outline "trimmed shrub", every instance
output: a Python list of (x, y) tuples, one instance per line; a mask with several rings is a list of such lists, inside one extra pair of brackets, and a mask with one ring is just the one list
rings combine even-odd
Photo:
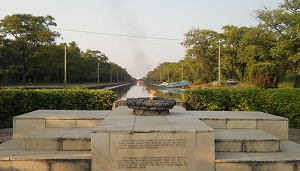
[(264, 88), (277, 88), (278, 86), (278, 71), (276, 65), (268, 62), (264, 62), (264, 63), (255, 64), (251, 67), (250, 76), (250, 77), (257, 87)]
[(0, 90), (0, 128), (8, 127), (12, 127), (12, 123), (13, 117), (22, 114), (36, 110), (41, 109), (64, 110), (111, 110), (114, 101), (117, 95), (112, 91), (106, 90), (107, 91), (99, 90), (91, 90), (76, 88), (73, 89), (42, 89), (34, 90), (12, 89), (8, 89)]
[(290, 126), (295, 127), (300, 127), (300, 89), (261, 89), (257, 88), (235, 89), (227, 89), (210, 89), (190, 90), (186, 90), (183, 95), (183, 98), (186, 104), (188, 110), (205, 110), (209, 111), (213, 110), (226, 111), (260, 111), (288, 118), (290, 123)]

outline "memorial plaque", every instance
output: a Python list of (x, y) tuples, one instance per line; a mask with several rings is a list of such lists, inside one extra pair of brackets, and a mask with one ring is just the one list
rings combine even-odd
[(214, 145), (214, 130), (181, 108), (174, 107), (169, 115), (161, 116), (141, 116), (133, 115), (131, 109), (118, 107), (111, 113), (92, 130), (91, 139), (92, 147), (91, 151), (92, 167), (92, 171), (203, 171), (214, 171), (215, 150)]
[(196, 166), (196, 134), (192, 133), (136, 133), (132, 134), (110, 134), (110, 149), (111, 157), (113, 160), (111, 164), (111, 170), (122, 171), (136, 170), (151, 171), (170, 171), (195, 170)]

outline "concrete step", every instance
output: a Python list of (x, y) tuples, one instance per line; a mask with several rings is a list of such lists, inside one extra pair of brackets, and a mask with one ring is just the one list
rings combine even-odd
[(91, 149), (91, 128), (42, 128), (42, 129), (35, 131), (28, 135), (24, 138), (24, 149), (31, 150), (52, 150), (75, 151), (90, 151)]
[(216, 161), (215, 159), (216, 167), (216, 171), (241, 171), (239, 170), (248, 171), (259, 171), (263, 170), (270, 171), (298, 171), (300, 168), (300, 145), (290, 141), (285, 140), (281, 142), (281, 152), (257, 153), (235, 152), (216, 152)]
[(253, 111), (188, 111), (193, 115), (211, 127), (215, 129), (259, 129), (271, 134), (283, 140), (288, 140), (288, 120), (289, 119), (261, 112)]
[(42, 171), (62, 171), (66, 170), (79, 171), (91, 171), (91, 151), (56, 151), (34, 150), (23, 150), (22, 148), (23, 140), (15, 138), (4, 143), (0, 145), (0, 170), (3, 171), (19, 170)]
[(26, 136), (32, 132), (38, 130), (42, 128), (93, 128), (111, 112), (110, 110), (87, 110), (89, 111), (83, 110), (37, 110), (32, 112), (21, 115), (14, 117), (14, 126), (13, 130), (14, 132), (13, 138), (22, 138)]
[(257, 129), (215, 129), (215, 148), (216, 152), (279, 152), (280, 150), (280, 139), (264, 131)]

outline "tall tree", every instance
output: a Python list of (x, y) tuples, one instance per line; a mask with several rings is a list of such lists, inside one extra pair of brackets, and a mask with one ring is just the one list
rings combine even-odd
[(57, 32), (49, 30), (51, 26), (56, 26), (56, 24), (53, 17), (48, 15), (44, 17), (45, 16), (34, 16), (30, 14), (15, 14), (13, 15), (9, 15), (2, 19), (0, 23), (0, 33), (7, 39), (11, 39), (12, 43), (11, 44), (18, 52), (21, 58), (22, 62), (22, 83), (25, 84), (26, 77), (27, 71), (27, 64), (29, 60), (30, 55), (37, 50), (40, 46), (50, 44), (54, 42), (56, 37), (58, 37), (61, 35)]
[[(222, 38), (223, 40), (222, 45), (223, 43), (222, 52), (222, 67), (226, 74), (225, 76), (230, 79), (236, 79), (237, 75), (237, 70), (239, 69), (243, 69), (243, 63), (240, 63), (238, 59), (238, 53), (240, 50), (240, 42), (248, 28), (247, 27), (243, 27), (239, 28), (235, 26), (229, 25), (223, 27), (223, 31)], [(241, 78), (243, 81), (243, 74), (241, 74)]]
[(219, 36), (217, 32), (210, 30), (191, 29), (193, 30), (191, 30), (185, 34), (185, 39), (181, 44), (186, 47), (186, 58), (190, 60), (194, 60), (196, 69), (197, 69), (198, 78), (199, 82), (203, 82), (206, 83), (212, 81), (215, 77), (213, 73), (213, 69), (217, 66), (217, 49), (219, 38)]
[(257, 10), (256, 12), (257, 18), (261, 21), (261, 26), (272, 31), (276, 34), (276, 38), (277, 42), (275, 47), (270, 50), (273, 56), (282, 60), (286, 62), (290, 69), (294, 74), (294, 87), (300, 87), (300, 77), (299, 73), (300, 57), (300, 33), (299, 35), (300, 27), (300, 0), (285, 0), (283, 4), (281, 4), (278, 8), (273, 10), (269, 10), (266, 8), (262, 10)]
[(268, 30), (264, 29), (260, 27), (252, 27), (254, 28), (249, 28), (247, 29), (239, 43), (239, 49), (237, 55), (241, 80), (243, 82), (247, 69), (253, 65), (262, 62), (275, 62), (275, 59), (271, 56), (270, 51), (271, 48), (274, 47), (275, 42), (275, 38), (273, 34)]

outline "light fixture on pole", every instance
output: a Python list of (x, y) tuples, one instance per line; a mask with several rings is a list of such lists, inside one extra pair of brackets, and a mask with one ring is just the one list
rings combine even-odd
[(221, 50), (220, 43), (218, 49), (219, 49), (218, 60), (218, 82), (220, 85), (221, 81), (221, 58), (220, 60), (221, 56)]
[(67, 58), (66, 54), (67, 48), (67, 43), (65, 43), (64, 50), (64, 81), (65, 87), (67, 84)]
[(99, 72), (100, 74), (99, 69), (100, 71), (99, 67), (100, 57), (98, 57), (98, 84), (100, 82), (99, 79)]

